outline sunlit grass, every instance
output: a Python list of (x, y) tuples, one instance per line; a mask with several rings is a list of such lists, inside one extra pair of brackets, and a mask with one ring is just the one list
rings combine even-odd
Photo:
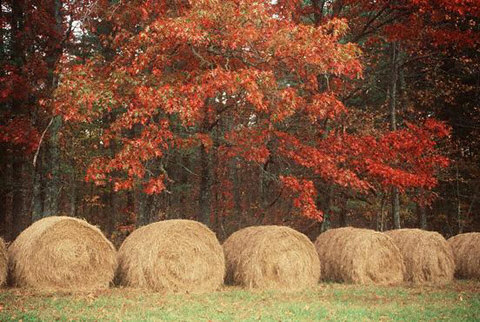
[(366, 286), (335, 284), (321, 284), (303, 292), (286, 293), (270, 291), (266, 292), (251, 292), (233, 287), (226, 287), (222, 290), (214, 293), (199, 295), (188, 294), (174, 295), (146, 292), (141, 290), (116, 288), (101, 293), (76, 295), (60, 294), (43, 294), (13, 289), (3, 290), (0, 294), (0, 321), (68, 320), (151, 321), (157, 320), (184, 321), (210, 320), (215, 321), (246, 320), (283, 321), (339, 320), (343, 321), (388, 320), (431, 320), (474, 321), (480, 319), (480, 283), (461, 281), (440, 287), (412, 287), (408, 286), (396, 287)]

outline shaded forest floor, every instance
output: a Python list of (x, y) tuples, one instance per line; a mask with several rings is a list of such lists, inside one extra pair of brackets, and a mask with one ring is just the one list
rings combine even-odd
[(441, 320), (480, 320), (480, 282), (464, 281), (457, 281), (446, 286), (426, 287), (411, 287), (407, 286), (395, 287), (364, 286), (335, 284), (321, 284), (309, 290), (293, 293), (269, 292), (251, 292), (233, 287), (226, 287), (218, 292), (201, 295), (167, 295), (126, 288), (116, 288), (94, 294), (71, 295), (61, 294), (42, 294), (14, 289), (7, 289), (0, 291), (0, 321), (16, 320), (31, 321), (42, 320), (46, 321), (59, 320), (123, 320), (151, 320), (211, 321), (230, 320), (258, 320), (275, 321), (324, 320), (359, 321), (370, 320)]

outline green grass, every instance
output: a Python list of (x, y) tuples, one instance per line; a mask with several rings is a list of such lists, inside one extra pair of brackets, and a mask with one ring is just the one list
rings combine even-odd
[(175, 321), (229, 321), (233, 320), (252, 321), (297, 321), (330, 320), (338, 321), (395, 320), (405, 321), (424, 320), (479, 321), (480, 317), (480, 282), (457, 281), (451, 284), (440, 287), (395, 287), (363, 286), (336, 284), (321, 284), (306, 291), (291, 293), (273, 292), (251, 292), (233, 287), (225, 287), (222, 291), (201, 295), (168, 295), (125, 288), (117, 288), (94, 294), (71, 295), (67, 294), (44, 294), (14, 289), (3, 290), (0, 294), (0, 321), (50, 321), (55, 320), (66, 321), (70, 320), (93, 321), (103, 320), (112, 321), (156, 321), (160, 320)]

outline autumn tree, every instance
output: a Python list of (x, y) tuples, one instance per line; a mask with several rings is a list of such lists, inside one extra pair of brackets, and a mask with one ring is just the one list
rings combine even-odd
[(37, 219), (45, 214), (53, 214), (58, 211), (60, 151), (58, 133), (62, 123), (62, 118), (54, 113), (52, 106), (52, 96), (58, 81), (57, 65), (67, 45), (71, 44), (73, 25), (73, 21), (80, 19), (91, 1), (29, 0), (1, 0), (0, 5), (1, 10), (0, 27), (1, 48), (0, 101), (1, 110), (0, 143), (2, 148), (1, 167), (2, 182), (0, 218), (4, 227), (8, 227), (12, 239), (33, 219)]
[[(104, 153), (92, 162), (85, 178), (99, 185), (112, 184), (115, 190), (132, 189), (148, 194), (165, 192), (172, 193), (175, 183), (169, 170), (172, 156), (182, 150), (197, 171), (186, 168), (192, 181), (198, 182), (196, 218), (206, 223), (214, 224), (233, 207), (240, 207), (242, 196), (255, 186), (265, 200), (260, 205), (271, 206), (281, 199), (295, 207), (302, 216), (318, 221), (322, 221), (322, 206), (317, 199), (317, 187), (322, 183), (363, 194), (395, 187), (402, 191), (412, 188), (431, 189), (436, 183), (436, 170), (448, 163), (436, 150), (436, 140), (449, 134), (444, 125), (431, 119), (420, 125), (410, 124), (400, 130), (385, 130), (373, 133), (350, 132), (346, 121), (347, 109), (339, 99), (352, 85), (354, 79), (362, 79), (359, 46), (344, 41), (349, 32), (346, 21), (333, 16), (310, 23), (294, 12), (303, 8), (301, 1), (281, 1), (277, 3), (246, 1), (171, 1), (137, 1), (126, 7), (104, 4), (101, 22), (109, 24), (112, 32), (102, 40), (114, 47), (110, 57), (103, 56), (93, 57), (82, 63), (72, 59), (65, 61), (64, 74), (56, 94), (56, 111), (73, 124), (91, 122), (101, 119), (107, 126), (98, 142), (98, 148), (105, 151), (115, 144), (115, 153), (108, 155)], [(239, 172), (251, 174), (259, 183), (240, 186)], [(256, 209), (257, 215), (264, 216), (265, 207)], [(146, 222), (140, 210), (139, 222)]]
[[(317, 0), (304, 2), (304, 6), (296, 7), (297, 15), (301, 15), (304, 19), (317, 24), (334, 17), (347, 19), (350, 27), (345, 39), (353, 42), (362, 48), (365, 70), (364, 77), (341, 97), (351, 108), (350, 118), (351, 126), (359, 131), (374, 131), (384, 128), (387, 123), (392, 129), (405, 127), (404, 121), (415, 123), (432, 116), (442, 119), (451, 124), (455, 136), (457, 122), (451, 122), (440, 110), (451, 111), (450, 103), (452, 94), (464, 97), (472, 97), (471, 93), (466, 96), (461, 94), (466, 87), (458, 82), (458, 77), (438, 69), (452, 68), (445, 63), (469, 61), (470, 70), (462, 69), (462, 76), (475, 74), (475, 69), (471, 55), (478, 46), (478, 22), (479, 6), (478, 1), (338, 1), (326, 1)], [(404, 206), (399, 208), (399, 196), (395, 191), (391, 194), (393, 222), (399, 228), (401, 216), (406, 220), (409, 201), (431, 199), (431, 194), (421, 189), (413, 189), (407, 194), (403, 194)], [(417, 207), (420, 213), (420, 226), (426, 227), (426, 214), (423, 202), (419, 202)], [(382, 192), (380, 196), (383, 210), (385, 196)], [(475, 86), (469, 88), (470, 92), (475, 91)], [(365, 119), (369, 119), (367, 130)], [(434, 96), (443, 96), (435, 100)]]

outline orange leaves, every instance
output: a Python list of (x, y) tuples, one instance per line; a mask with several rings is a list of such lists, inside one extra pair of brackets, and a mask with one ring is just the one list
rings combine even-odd
[(344, 165), (353, 170), (360, 176), (364, 177), (376, 189), (388, 190), (393, 185), (403, 192), (407, 189), (419, 187), (427, 189), (433, 188), (437, 183), (435, 176), (438, 170), (447, 166), (449, 162), (447, 158), (441, 155), (436, 146), (436, 140), (445, 136), (448, 131), (442, 123), (434, 120), (427, 120), (424, 126), (417, 126), (410, 124), (406, 128), (395, 131), (388, 132), (379, 137), (346, 135), (321, 141), (321, 147), (331, 150), (337, 158), (341, 158)]
[(144, 192), (148, 194), (156, 194), (160, 193), (166, 188), (164, 183), (165, 177), (164, 175), (159, 176), (159, 177), (151, 179), (144, 185)]
[(98, 76), (108, 71), (101, 68), (97, 68), (90, 63), (84, 65), (74, 65), (69, 68), (66, 67), (60, 84), (56, 90), (54, 96), (54, 112), (62, 116), (66, 121), (79, 122), (89, 122), (100, 117), (105, 110), (109, 110), (117, 103), (112, 90), (116, 87), (110, 83), (110, 79), (105, 79)]
[(305, 100), (297, 94), (297, 90), (291, 87), (287, 87), (286, 89), (279, 91), (280, 101), (275, 110), (275, 114), (274, 115), (275, 119), (279, 121), (283, 121), (287, 117), (293, 114), (301, 108), (305, 104)]
[(424, 122), (424, 125), (425, 129), (429, 131), (433, 135), (438, 138), (441, 138), (446, 137), (451, 134), (450, 133), (450, 128), (446, 126), (446, 124), (437, 120), (430, 118)]
[[(311, 178), (362, 192), (394, 186), (404, 189), (411, 187), (430, 187), (435, 184), (434, 177), (435, 168), (444, 164), (435, 149), (435, 138), (449, 134), (441, 124), (429, 120), (423, 128), (413, 126), (377, 137), (342, 134), (338, 122), (347, 109), (337, 97), (345, 79), (361, 76), (360, 51), (356, 45), (339, 41), (347, 31), (346, 20), (332, 19), (319, 26), (302, 24), (268, 1), (224, 1), (204, 0), (190, 3), (177, 13), (150, 15), (140, 23), (141, 32), (134, 34), (131, 29), (123, 30), (121, 24), (115, 39), (118, 54), (110, 61), (100, 60), (73, 71), (62, 81), (58, 96), (66, 119), (89, 121), (101, 117), (106, 128), (105, 144), (115, 141), (115, 155), (95, 160), (86, 176), (97, 183), (115, 182), (115, 189), (126, 189), (142, 183), (146, 193), (159, 193), (165, 190), (167, 174), (156, 168), (152, 171), (149, 166), (163, 164), (165, 156), (172, 149), (188, 149), (202, 145), (211, 160), (222, 159), (223, 165), (210, 170), (221, 178), (218, 189), (226, 199), (232, 199), (226, 193), (230, 168), (227, 163), (234, 162), (237, 167), (279, 162), (279, 169), (270, 176), (280, 179), (293, 198), (293, 203), (307, 217), (321, 221), (322, 215), (315, 205), (316, 191)], [(282, 1), (283, 5), (296, 6), (299, 1)], [(324, 75), (328, 83), (323, 88), (319, 81)], [(68, 92), (77, 93), (66, 100)]]
[(305, 109), (312, 121), (316, 121), (319, 119), (334, 119), (338, 115), (342, 113), (346, 113), (347, 111), (346, 107), (331, 93), (323, 93), (314, 95), (311, 103), (306, 105)]
[(28, 154), (33, 152), (37, 147), (40, 141), (40, 133), (34, 128), (32, 123), (28, 118), (23, 116), (18, 116), (20, 117), (15, 117), (7, 121), (5, 125), (0, 125), (0, 143), (6, 143), (11, 144), (22, 149), (21, 152)]
[(323, 212), (317, 209), (315, 202), (317, 192), (312, 181), (308, 180), (299, 180), (295, 177), (289, 176), (280, 176), (280, 180), (287, 189), (289, 193), (293, 195), (293, 205), (300, 210), (302, 215), (308, 218), (313, 219), (319, 221), (323, 221)]
[(312, 145), (308, 145), (291, 135), (286, 133), (277, 131), (275, 134), (279, 141), (278, 153), (292, 160), (299, 165), (311, 170), (314, 173), (318, 175), (323, 179), (344, 187), (348, 187), (356, 189), (360, 191), (366, 191), (371, 187), (369, 183), (359, 178), (357, 174), (349, 168), (345, 168), (339, 165), (346, 162), (346, 156), (349, 152), (344, 147), (340, 154), (335, 150), (336, 146), (333, 144), (328, 144), (325, 140), (316, 146)]
[[(145, 165), (148, 161), (161, 158), (164, 151), (168, 149), (172, 143), (173, 135), (169, 129), (169, 124), (164, 119), (160, 121), (146, 125), (142, 130), (137, 137), (120, 139), (107, 132), (104, 137), (107, 146), (111, 140), (115, 140), (121, 143), (121, 149), (113, 157), (102, 157), (94, 159), (87, 170), (86, 181), (91, 181), (98, 185), (104, 185), (108, 182), (113, 182), (115, 191), (128, 189), (132, 188), (136, 182), (142, 182), (148, 171)], [(159, 193), (165, 188), (163, 184), (164, 176), (160, 176), (155, 179), (151, 179), (145, 183), (145, 191), (148, 193)]]
[[(197, 22), (198, 17), (183, 17), (171, 19), (167, 18), (157, 20), (152, 24), (151, 28), (156, 41), (162, 41), (169, 44), (181, 44), (186, 43), (198, 45), (207, 45), (209, 37), (207, 32), (202, 27), (202, 21), (205, 22), (205, 18), (201, 18), (201, 22)], [(150, 37), (146, 33), (145, 37)], [(203, 27), (205, 27), (204, 23)]]
[(437, 183), (436, 174), (439, 169), (448, 166), (449, 160), (440, 154), (436, 146), (436, 140), (448, 134), (448, 129), (440, 122), (433, 120), (427, 120), (424, 126), (407, 125), (409, 127), (396, 131), (388, 132), (377, 138), (370, 136), (351, 135), (345, 134), (318, 140), (316, 144), (308, 145), (290, 134), (279, 132), (275, 133), (279, 140), (279, 153), (323, 178), (340, 186), (352, 188), (365, 193), (371, 189), (387, 190), (394, 185), (401, 191), (411, 188), (419, 188), (432, 189)]
[(242, 128), (225, 134), (225, 138), (231, 145), (227, 150), (226, 154), (230, 159), (238, 155), (248, 162), (256, 162), (261, 164), (265, 163), (270, 153), (266, 145), (269, 135), (268, 131), (255, 128)]
[(186, 138), (176, 137), (174, 140), (174, 147), (177, 149), (189, 149), (195, 147), (202, 146), (208, 151), (212, 148), (213, 144), (213, 140), (212, 139), (208, 134), (204, 133), (195, 133), (190, 137)]

